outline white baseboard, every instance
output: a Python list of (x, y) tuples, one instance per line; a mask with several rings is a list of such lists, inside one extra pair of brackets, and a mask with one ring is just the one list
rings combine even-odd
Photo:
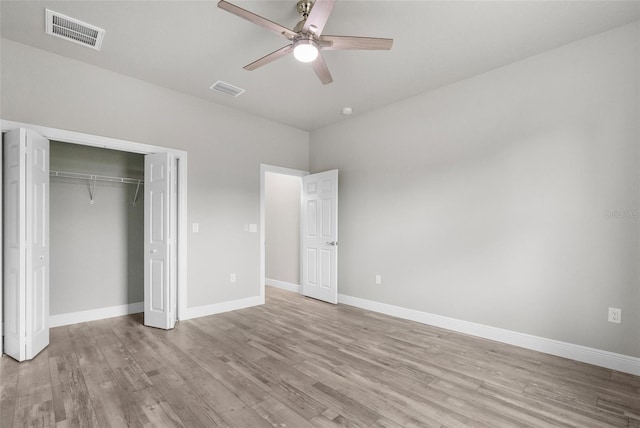
[(188, 308), (186, 310), (185, 316), (181, 316), (181, 320), (185, 320), (222, 313), (250, 307), (264, 304), (264, 299), (260, 296), (254, 296), (252, 297), (219, 303)]
[(71, 313), (54, 315), (50, 315), (49, 320), (49, 325), (51, 328), (73, 324), (86, 322), (126, 315), (143, 312), (145, 303), (141, 302), (129, 304), (109, 307), (83, 311)]
[(300, 293), (300, 285), (283, 281), (272, 279), (265, 278), (265, 285), (274, 287), (293, 292)]
[(338, 294), (338, 302), (344, 304), (392, 316), (475, 336), (541, 352), (636, 375), (640, 375), (640, 358), (629, 356), (541, 337), (437, 315), (382, 303), (345, 295)]

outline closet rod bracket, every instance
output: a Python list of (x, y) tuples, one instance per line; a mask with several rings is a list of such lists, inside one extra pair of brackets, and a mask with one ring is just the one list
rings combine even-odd
[(91, 178), (91, 182), (89, 188), (90, 202), (93, 206), (94, 202), (95, 188), (96, 180), (96, 176), (92, 175)]
[(142, 180), (138, 180), (137, 187), (136, 185), (136, 190), (134, 196), (133, 202), (133, 206), (136, 206), (136, 204), (139, 192), (140, 186), (142, 182)]

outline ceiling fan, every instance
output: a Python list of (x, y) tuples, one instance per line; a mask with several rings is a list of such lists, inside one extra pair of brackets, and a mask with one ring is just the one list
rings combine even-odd
[(365, 37), (323, 35), (322, 32), (333, 8), (335, 0), (300, 0), (297, 4), (297, 11), (302, 15), (302, 19), (292, 30), (223, 0), (218, 1), (218, 7), (273, 32), (281, 35), (288, 39), (291, 43), (245, 66), (244, 69), (251, 71), (274, 61), (293, 51), (294, 56), (301, 62), (312, 62), (313, 68), (323, 85), (330, 84), (334, 80), (320, 51), (325, 50), (390, 50), (394, 39)]

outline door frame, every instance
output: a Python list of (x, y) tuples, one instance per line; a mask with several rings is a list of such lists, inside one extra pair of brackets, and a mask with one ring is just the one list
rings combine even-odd
[[(310, 173), (306, 171), (260, 163), (260, 222), (259, 226), (260, 234), (260, 298), (263, 305), (265, 301), (266, 264), (265, 262), (266, 250), (266, 224), (265, 213), (266, 191), (266, 173), (274, 173), (298, 177), (302, 178)], [(299, 285), (301, 285), (302, 265), (302, 258), (300, 258), (300, 268), (298, 280)], [(301, 189), (300, 204), (302, 204), (302, 191)], [(300, 232), (300, 242), (302, 242), (302, 235)], [(299, 225), (301, 231), (301, 221)]]
[[(177, 295), (178, 293), (177, 319), (179, 320), (186, 315), (187, 301), (187, 178), (188, 156), (186, 151), (107, 137), (99, 136), (37, 125), (0, 119), (0, 131), (5, 132), (19, 127), (31, 129), (48, 139), (62, 142), (122, 151), (146, 155), (152, 153), (167, 152), (174, 155), (178, 163), (178, 198), (177, 202), (178, 216), (178, 234), (177, 238), (178, 264)], [(0, 303), (3, 287), (2, 279), (0, 275)], [(3, 225), (0, 221), (0, 239), (3, 235)], [(3, 310), (0, 306), (0, 318)], [(0, 174), (0, 183), (3, 181)], [(0, 185), (0, 197), (2, 186)], [(0, 343), (0, 352), (2, 348)]]
[[(4, 174), (3, 167), (4, 163), (3, 156), (4, 148), (2, 142), (2, 135), (0, 134), (0, 356), (4, 356), (3, 344), (4, 330), (3, 303), (4, 285), (3, 283), (4, 273), (3, 259), (4, 261), (3, 252), (4, 245), (3, 236), (3, 228), (4, 224), (3, 213), (3, 198), (4, 200), (3, 192), (4, 184), (3, 186)], [(0, 133), (4, 131), (0, 125)]]

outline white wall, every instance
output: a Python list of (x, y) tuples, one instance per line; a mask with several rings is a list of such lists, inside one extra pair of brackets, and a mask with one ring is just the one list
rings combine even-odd
[[(342, 294), (633, 356), (640, 356), (639, 213), (640, 34), (637, 23), (581, 41), (342, 122), (311, 133), (311, 172), (340, 168), (340, 232), (339, 287)], [(607, 323), (608, 306), (622, 308), (622, 325)], [(382, 274), (382, 285), (374, 285), (374, 275)], [(606, 215), (613, 211), (626, 213), (617, 218)]]
[(302, 181), (300, 177), (274, 173), (265, 173), (265, 231), (266, 235), (265, 266), (265, 274), (266, 278), (300, 285), (300, 221), (301, 187)]
[[(55, 315), (142, 302), (144, 298), (144, 268), (143, 257), (144, 235), (144, 189), (141, 185), (135, 207), (133, 203), (136, 186), (131, 184), (95, 182), (94, 203), (90, 204), (89, 181), (52, 177), (50, 183), (50, 251), (51, 255), (50, 288), (50, 314)], [(52, 170), (144, 179), (144, 156), (136, 154), (52, 141), (50, 149), (50, 166)]]
[[(259, 223), (259, 197), (260, 163), (275, 164), (302, 170), (308, 170), (308, 133), (185, 95), (60, 56), (2, 39), (1, 61), (1, 117), (5, 119), (184, 150), (189, 153), (188, 198), (188, 223), (200, 222), (200, 233), (188, 235), (188, 268), (187, 307), (193, 307), (252, 297), (260, 295), (259, 233), (243, 232), (243, 223)], [(233, 272), (237, 274), (237, 283), (231, 285), (228, 275)]]

